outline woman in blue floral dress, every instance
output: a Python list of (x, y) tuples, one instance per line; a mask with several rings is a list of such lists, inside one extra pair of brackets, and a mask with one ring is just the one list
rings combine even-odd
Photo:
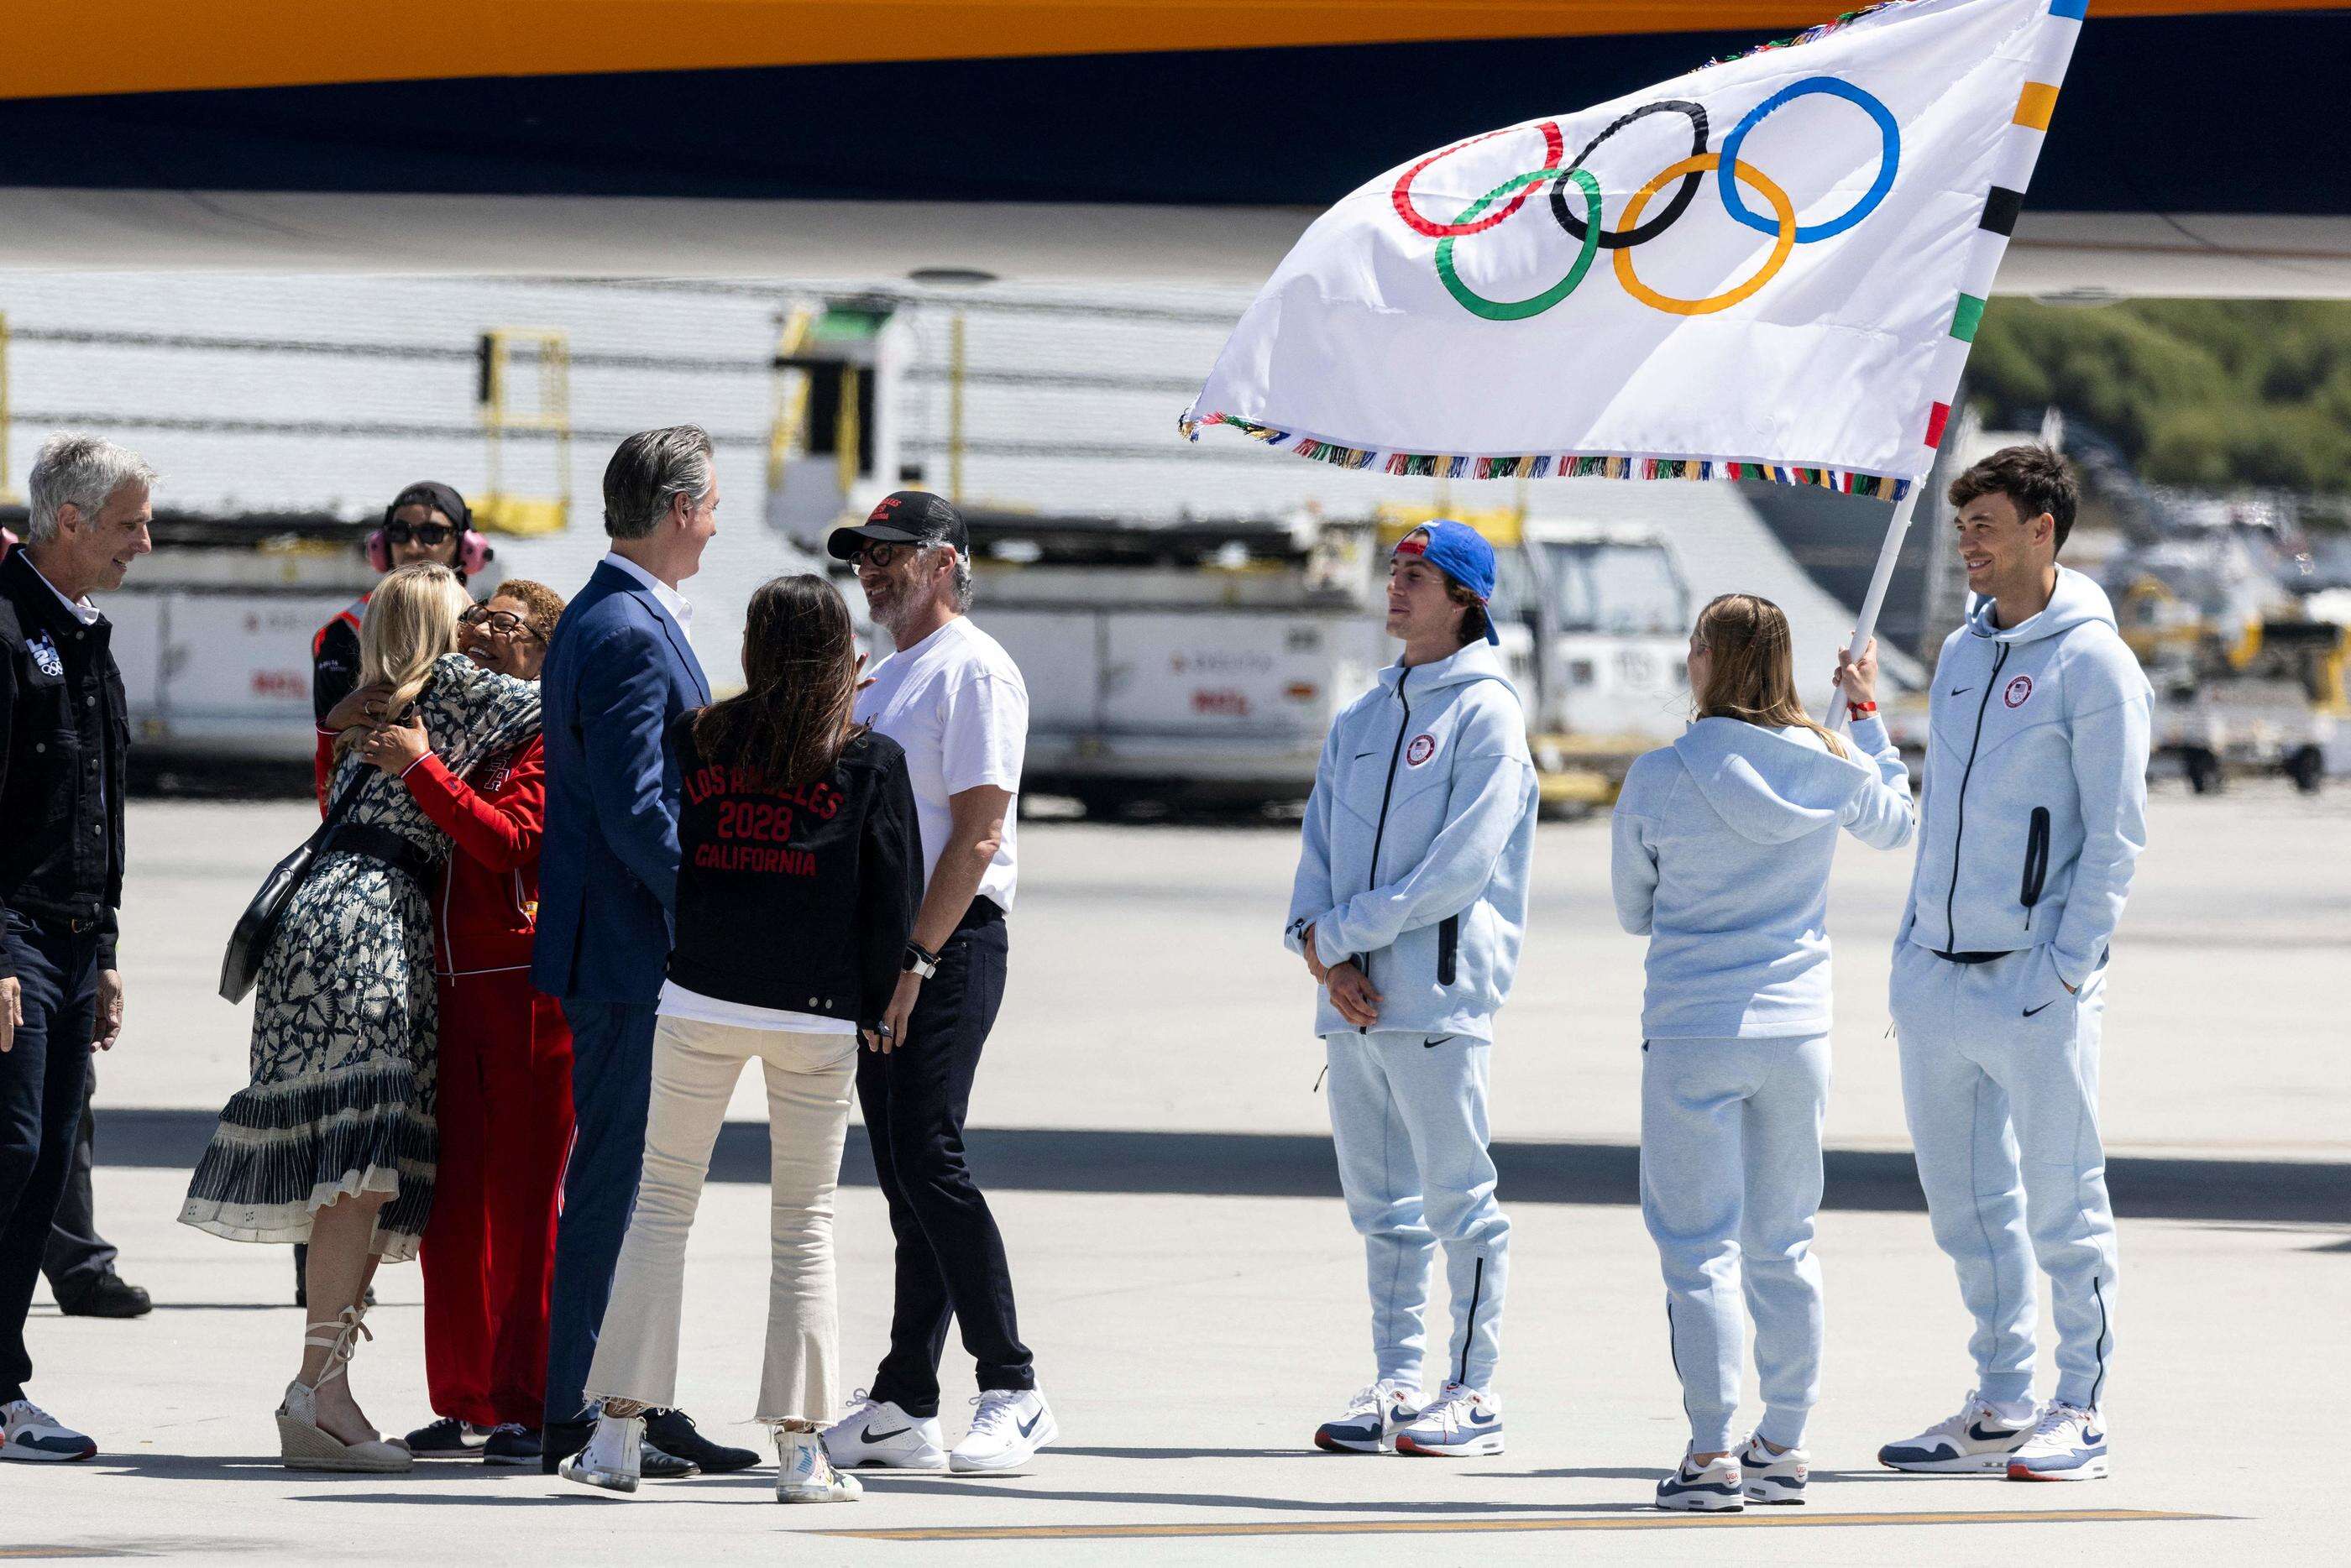
[(380, 692), (381, 723), (344, 732), (329, 798), (358, 787), (337, 839), (291, 899), (256, 978), (249, 1085), (231, 1098), (192, 1179), (182, 1221), (235, 1241), (308, 1242), (307, 1328), (302, 1368), (277, 1413), (285, 1462), (310, 1469), (404, 1470), (411, 1456), (366, 1423), (341, 1374), (361, 1334), (362, 1296), (378, 1262), (413, 1258), (430, 1210), (435, 1166), (434, 1101), (437, 1023), (428, 892), (451, 842), (423, 813), (396, 774), (375, 769), (370, 755), (388, 730), (421, 725), (431, 749), (455, 773), (519, 745), (539, 730), (538, 687), (480, 669), (455, 650), (456, 622), (470, 600), (448, 568), (426, 563), (389, 573), (372, 597), (362, 628), (362, 685)]

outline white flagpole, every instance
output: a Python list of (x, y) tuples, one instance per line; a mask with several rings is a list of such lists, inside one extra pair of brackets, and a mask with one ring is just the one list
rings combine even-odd
[[(1893, 507), (1888, 528), (1864, 599), (1849, 649), (1851, 656), (1856, 660), (1871, 640), (1917, 500), (1927, 482), (1923, 479), (1913, 483)], [(1824, 727), (1838, 729), (1846, 717), (1842, 686), (1834, 687), (1823, 715)]]

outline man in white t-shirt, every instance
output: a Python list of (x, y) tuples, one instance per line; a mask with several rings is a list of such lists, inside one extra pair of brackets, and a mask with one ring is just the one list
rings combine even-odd
[[(925, 864), (925, 893), (896, 992), (857, 1075), (859, 1099), (896, 1241), (896, 1290), (889, 1347), (870, 1388), (824, 1438), (834, 1464), (981, 1471), (1014, 1469), (1059, 1434), (1018, 1331), (1013, 1291), (1000, 1232), (964, 1160), (963, 1126), (980, 1054), (1004, 994), (1008, 950), (1005, 917), (1015, 898), (1016, 802), (1028, 729), (1028, 698), (1019, 670), (999, 644), (966, 618), (971, 586), (968, 533), (957, 510), (935, 493), (900, 491), (879, 503), (863, 524), (835, 530), (827, 545), (834, 558), (853, 561), (873, 619), (890, 632), (895, 650), (874, 668), (854, 714), (904, 750), (915, 797)], [(939, 1424), (937, 1368), (952, 1315), (975, 1362), (980, 1399), (967, 1436), (946, 1454)]]

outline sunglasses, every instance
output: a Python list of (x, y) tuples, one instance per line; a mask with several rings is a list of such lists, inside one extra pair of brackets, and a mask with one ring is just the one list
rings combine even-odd
[(388, 541), (393, 544), (404, 544), (413, 541), (429, 547), (436, 547), (446, 542), (454, 533), (453, 528), (445, 524), (430, 523), (412, 525), (404, 521), (395, 520), (386, 524), (383, 531)]
[(490, 610), (485, 604), (475, 604), (459, 616), (460, 623), (486, 633), (510, 639), (521, 637), (535, 640), (543, 640), (538, 631), (526, 620), (508, 612)]

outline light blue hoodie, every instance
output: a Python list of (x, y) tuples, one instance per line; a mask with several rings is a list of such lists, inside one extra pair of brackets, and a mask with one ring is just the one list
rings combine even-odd
[(1994, 626), (1995, 601), (1980, 601), (1942, 647), (1932, 689), (1918, 856), (1900, 938), (1943, 952), (2003, 952), (2048, 944), (2060, 979), (2076, 988), (2104, 963), (2146, 836), (2145, 806), (2153, 692), (2120, 635), (2107, 597), (2091, 578), (2060, 566), (2053, 599), (2041, 613), (2009, 629)]
[[(1381, 996), (1379, 1029), (1491, 1040), (1493, 1015), (1508, 997), (1525, 924), (1538, 792), (1522, 707), (1494, 649), (1477, 641), (1440, 662), (1381, 670), (1377, 686), (1341, 712), (1324, 746), (1305, 820), (1285, 940), (1291, 951), (1303, 953), (1301, 933), (1311, 924), (1324, 964), (1356, 958)], [(1324, 992), (1314, 1026), (1321, 1035), (1354, 1032)]]
[(1698, 719), (1674, 744), (1638, 757), (1628, 772), (1614, 816), (1613, 885), (1620, 921), (1628, 933), (1650, 935), (1642, 1027), (1646, 1039), (1812, 1036), (1831, 1028), (1830, 946), (1826, 931), (1827, 883), (1840, 826), (1873, 847), (1890, 850), (1909, 840), (1915, 819), (1907, 768), (1881, 722), (1874, 715), (1855, 724), (1851, 741), (1873, 761), (1834, 755), (1815, 732), (1800, 726), (1771, 730), (1725, 716)]

